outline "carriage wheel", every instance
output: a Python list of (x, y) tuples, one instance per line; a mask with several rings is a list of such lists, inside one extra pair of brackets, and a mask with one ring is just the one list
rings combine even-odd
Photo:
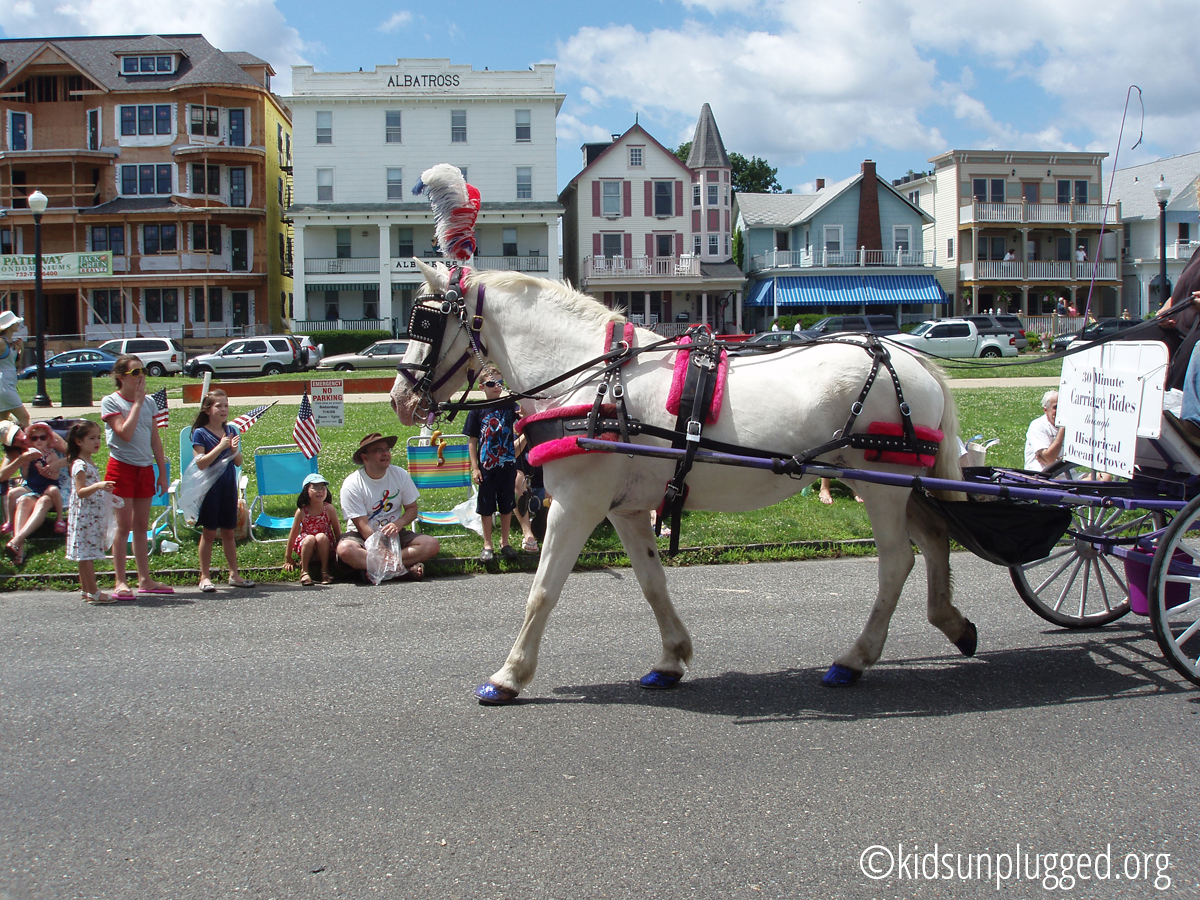
[(1152, 563), (1148, 583), (1150, 616), (1156, 639), (1166, 659), (1177, 671), (1191, 682), (1200, 685), (1200, 532), (1200, 496), (1179, 513), (1162, 537)]
[(1165, 521), (1159, 513), (1133, 512), (1110, 508), (1074, 507), (1072, 529), (1046, 558), (1010, 568), (1011, 578), (1023, 601), (1037, 614), (1053, 624), (1067, 628), (1098, 627), (1112, 622), (1129, 613), (1129, 592), (1121, 560), (1106, 551), (1100, 538), (1120, 538), (1124, 543), (1162, 526)]

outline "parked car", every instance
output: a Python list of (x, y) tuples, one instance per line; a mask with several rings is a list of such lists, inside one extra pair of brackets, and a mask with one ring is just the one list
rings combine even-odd
[(99, 349), (115, 355), (128, 354), (137, 356), (145, 365), (149, 376), (155, 377), (182, 372), (187, 362), (187, 356), (183, 346), (177, 339), (149, 337), (145, 338), (115, 339), (101, 344)]
[(292, 335), (298, 340), (301, 350), (301, 361), (303, 369), (314, 369), (318, 367), (324, 355), (324, 346), (315, 343), (309, 335)]
[(769, 331), (754, 335), (742, 343), (746, 344), (808, 343), (813, 339), (802, 333), (788, 330), (781, 331)]
[(973, 314), (962, 317), (976, 324), (980, 334), (989, 335), (1013, 334), (1016, 338), (1016, 344), (1018, 351), (1028, 349), (1028, 342), (1025, 327), (1018, 315), (1011, 314)]
[[(111, 373), (116, 359), (116, 355), (100, 349), (86, 348), (66, 351), (45, 360), (45, 375), (49, 378), (56, 378), (67, 372), (86, 372), (94, 377)], [(37, 365), (23, 368), (18, 374), (20, 379), (37, 377)]]
[(800, 333), (813, 337), (842, 332), (871, 332), (882, 335), (894, 335), (900, 333), (900, 328), (894, 316), (886, 315), (849, 315), (845, 316), (835, 316), (824, 318)]
[(944, 319), (921, 323), (911, 333), (892, 336), (890, 340), (916, 348), (932, 356), (940, 358), (994, 358), (1017, 355), (1016, 338), (1013, 334), (991, 335), (981, 335), (974, 323), (965, 319)]
[(1081, 331), (1057, 336), (1052, 342), (1051, 347), (1052, 352), (1059, 352), (1077, 344), (1084, 344), (1110, 337), (1128, 329), (1142, 324), (1141, 320), (1133, 319), (1107, 318), (1093, 323), (1084, 327)]
[(339, 354), (322, 359), (318, 368), (340, 371), (353, 371), (357, 369), (394, 369), (402, 359), (408, 345), (408, 341), (400, 340), (384, 340), (372, 344), (359, 353), (351, 353)]
[(207, 372), (225, 375), (271, 375), (302, 370), (300, 344), (294, 335), (271, 335), (262, 337), (240, 338), (232, 340), (215, 352), (194, 357), (188, 361), (184, 373), (190, 376), (199, 376)]

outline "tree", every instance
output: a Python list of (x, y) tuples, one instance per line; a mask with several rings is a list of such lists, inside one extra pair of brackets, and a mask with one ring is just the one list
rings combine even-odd
[[(777, 179), (778, 168), (770, 166), (767, 160), (754, 156), (748, 159), (737, 152), (728, 153), (730, 159), (732, 187), (734, 192), (759, 193), (792, 193), (791, 189), (784, 191)], [(687, 141), (679, 145), (674, 154), (685, 164), (692, 148), (692, 141)]]

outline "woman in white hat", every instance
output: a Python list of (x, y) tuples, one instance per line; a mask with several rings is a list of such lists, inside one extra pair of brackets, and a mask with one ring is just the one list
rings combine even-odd
[(10, 310), (4, 310), (0, 315), (0, 418), (6, 418), (10, 415), (18, 421), (24, 429), (30, 425), (30, 416), (17, 391), (17, 362), (23, 347), (23, 340), (14, 334), (16, 330), (25, 321)]

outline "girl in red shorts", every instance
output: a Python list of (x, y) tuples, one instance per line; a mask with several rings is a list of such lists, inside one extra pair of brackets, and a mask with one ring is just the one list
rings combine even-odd
[[(137, 357), (123, 354), (114, 362), (113, 375), (118, 390), (102, 399), (100, 407), (109, 453), (105, 479), (116, 483), (112, 493), (122, 502), (114, 504), (116, 527), (113, 549), (115, 583), (112, 597), (119, 600), (134, 600), (126, 575), (126, 544), (131, 532), (138, 579), (138, 592), (144, 594), (171, 594), (173, 589), (151, 578), (147, 534), (153, 495), (167, 492), (168, 480), (165, 456), (154, 418), (154, 411), (145, 390), (145, 368)], [(154, 470), (155, 462), (158, 466), (157, 479)]]

